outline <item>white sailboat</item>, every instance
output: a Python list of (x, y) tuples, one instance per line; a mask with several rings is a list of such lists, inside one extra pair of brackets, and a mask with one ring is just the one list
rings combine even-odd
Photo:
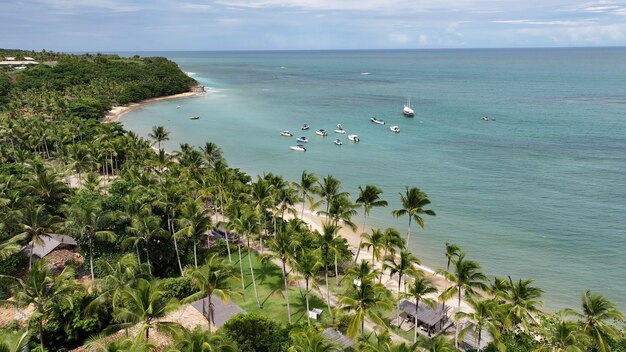
[(403, 111), (403, 115), (406, 117), (414, 117), (414, 111), (411, 107), (410, 101), (410, 97), (409, 97), (406, 104), (404, 106)]

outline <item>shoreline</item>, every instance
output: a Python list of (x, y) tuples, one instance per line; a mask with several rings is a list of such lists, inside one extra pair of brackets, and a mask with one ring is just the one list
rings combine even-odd
[(192, 97), (197, 96), (205, 92), (204, 87), (202, 92), (192, 91), (166, 96), (152, 98), (129, 104), (116, 106), (112, 107), (101, 120), (102, 123), (107, 123), (116, 122), (124, 115), (129, 112), (147, 105), (155, 102), (174, 99)]

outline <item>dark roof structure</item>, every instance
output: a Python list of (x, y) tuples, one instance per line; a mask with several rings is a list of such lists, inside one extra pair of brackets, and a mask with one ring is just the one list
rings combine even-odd
[[(442, 305), (438, 304), (434, 309), (423, 303), (418, 305), (417, 320), (425, 324), (430, 326), (434, 326), (444, 319), (448, 310), (448, 306), (444, 310)], [(416, 304), (407, 300), (403, 300), (399, 305), (400, 310), (404, 312), (409, 315), (414, 316), (415, 312)]]
[[(219, 328), (222, 326), (233, 316), (240, 313), (247, 314), (247, 312), (235, 304), (230, 301), (226, 303), (222, 302), (220, 298), (214, 295), (211, 298), (211, 302), (213, 305), (213, 322), (215, 327)], [(204, 303), (205, 309), (208, 313), (209, 306), (208, 297), (204, 297), (206, 298), (191, 303), (192, 306), (202, 314), (203, 314), (203, 301)]]
[(352, 347), (354, 345), (354, 341), (353, 341), (332, 328), (329, 328), (322, 332), (322, 336), (332, 343), (337, 345), (345, 349)]
[(30, 253), (31, 244), (33, 244), (32, 251), (32, 255), (36, 256), (39, 258), (43, 258), (49, 254), (56, 249), (65, 249), (71, 247), (78, 247), (77, 243), (72, 237), (65, 235), (49, 234), (42, 237), (42, 242), (39, 243), (30, 241), (32, 242), (24, 249), (26, 253)]
[[(481, 331), (481, 335), (480, 346), (475, 346), (477, 344), (477, 335), (475, 329), (469, 329), (463, 337), (462, 341), (462, 345), (464, 345), (472, 349), (476, 349), (479, 347), (483, 351), (487, 346), (487, 345), (493, 341), (491, 334), (485, 329)], [(465, 327), (467, 322), (460, 327), (461, 329)]]

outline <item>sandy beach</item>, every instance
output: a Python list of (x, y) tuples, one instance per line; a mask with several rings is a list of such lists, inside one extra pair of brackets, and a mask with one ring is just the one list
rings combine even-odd
[(135, 103), (127, 104), (128, 105), (115, 106), (108, 112), (102, 120), (102, 122), (107, 123), (118, 121), (123, 115), (133, 110), (154, 102), (196, 96), (203, 93), (192, 91), (188, 92), (167, 96), (152, 98)]

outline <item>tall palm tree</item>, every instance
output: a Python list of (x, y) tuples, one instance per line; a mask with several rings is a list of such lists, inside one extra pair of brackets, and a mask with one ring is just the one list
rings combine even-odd
[(362, 261), (357, 265), (353, 266), (348, 269), (344, 277), (347, 278), (360, 281), (362, 282), (368, 280), (375, 280), (381, 273), (381, 271), (372, 267), (374, 266), (367, 261)]
[(287, 351), (290, 352), (337, 352), (344, 351), (339, 346), (335, 345), (326, 339), (314, 328), (293, 330), (289, 335), (290, 339), (290, 346)]
[(89, 249), (89, 255), (91, 278), (95, 280), (93, 261), (93, 248), (95, 240), (113, 242), (116, 238), (114, 232), (105, 229), (111, 224), (112, 220), (111, 214), (103, 211), (99, 204), (95, 202), (89, 202), (85, 204), (75, 204), (70, 207), (69, 213), (66, 222), (66, 226), (71, 233), (78, 236), (86, 239)]
[(208, 164), (212, 166), (213, 165), (218, 161), (223, 160), (223, 153), (221, 149), (215, 143), (211, 142), (206, 142), (204, 146), (204, 147), (199, 148), (202, 150), (204, 157), (208, 163)]
[[(427, 295), (435, 294), (438, 290), (434, 286), (431, 281), (425, 278), (421, 275), (416, 275), (413, 282), (409, 286), (406, 296), (413, 298), (416, 302), (415, 311), (415, 317), (419, 316), (418, 315), (419, 303), (421, 301), (431, 307), (436, 307), (436, 302), (433, 298), (428, 298)], [(415, 324), (414, 329), (414, 338), (413, 342), (416, 343), (417, 341), (417, 324)]]
[(539, 307), (542, 303), (540, 299), (543, 290), (538, 287), (531, 285), (535, 280), (524, 280), (520, 279), (514, 283), (509, 276), (506, 288), (495, 294), (496, 299), (502, 299), (505, 303), (503, 307), (506, 314), (506, 318), (508, 325), (512, 328), (520, 324), (528, 331), (531, 325), (538, 325), (538, 322), (533, 315), (540, 313)]
[(273, 253), (273, 257), (280, 259), (282, 266), (282, 272), (284, 284), (285, 296), (287, 307), (287, 312), (289, 324), (292, 323), (289, 297), (288, 274), (286, 268), (286, 263), (292, 258), (292, 254), (296, 248), (296, 244), (293, 239), (296, 237), (297, 233), (294, 227), (294, 222), (291, 222), (281, 230), (277, 232), (276, 236), (269, 241), (269, 246)]
[(36, 206), (33, 204), (28, 204), (20, 213), (22, 218), (18, 221), (22, 231), (20, 234), (24, 239), (30, 243), (29, 268), (32, 268), (33, 249), (35, 244), (43, 244), (44, 238), (49, 237), (49, 233), (60, 224), (62, 223), (63, 219), (57, 216), (53, 216), (47, 213), (43, 205)]
[(304, 213), (305, 205), (307, 201), (312, 202), (313, 198), (311, 195), (317, 193), (317, 189), (316, 185), (320, 180), (312, 173), (308, 173), (305, 169), (301, 175), (301, 179), (299, 183), (295, 183), (295, 186), (301, 196), (302, 201), (302, 205), (301, 214), (300, 218), (303, 218)]
[(324, 203), (326, 207), (326, 220), (328, 220), (329, 210), (331, 203), (335, 198), (348, 195), (348, 192), (340, 192), (341, 181), (337, 179), (330, 175), (325, 176), (322, 181), (323, 182), (318, 182), (317, 190), (318, 194), (322, 199), (319, 201)]
[(458, 350), (449, 339), (445, 336), (440, 335), (434, 338), (419, 337), (417, 342), (414, 345), (412, 351), (419, 352), (458, 352)]
[(367, 248), (367, 250), (372, 250), (372, 265), (375, 265), (378, 258), (379, 260), (381, 255), (381, 251), (384, 246), (384, 233), (379, 229), (372, 229), (372, 233), (370, 234), (364, 232), (361, 236), (361, 242), (360, 244), (361, 248)]
[(13, 286), (14, 300), (0, 300), (0, 306), (7, 305), (19, 307), (25, 307), (32, 304), (34, 308), (35, 312), (32, 317), (38, 326), (39, 336), (39, 344), (42, 351), (45, 350), (43, 331), (43, 327), (49, 316), (49, 306), (52, 304), (58, 304), (63, 303), (71, 307), (73, 306), (72, 294), (84, 288), (74, 283), (75, 272), (67, 267), (56, 277), (49, 268), (44, 260), (38, 260), (31, 268), (24, 279), (16, 277), (0, 275), (0, 279), (3, 278), (10, 280)]
[(137, 253), (138, 261), (141, 262), (141, 257), (139, 253), (139, 243), (143, 242), (146, 259), (151, 272), (151, 265), (149, 255), (149, 244), (152, 239), (165, 237), (167, 233), (161, 226), (161, 219), (156, 216), (148, 214), (140, 214), (139, 216), (132, 219), (131, 224), (127, 229), (134, 235), (128, 237), (122, 242), (122, 246), (127, 247), (130, 243), (135, 246)]
[(335, 237), (339, 228), (337, 226), (330, 223), (324, 223), (322, 229), (322, 233), (320, 237), (320, 248), (322, 255), (324, 268), (325, 280), (327, 295), (327, 303), (329, 314), (332, 315), (332, 312), (330, 302), (330, 293), (328, 277), (328, 263), (330, 251), (334, 251)]
[(176, 323), (160, 321), (158, 320), (178, 308), (179, 304), (178, 300), (174, 298), (164, 299), (165, 291), (162, 282), (156, 281), (150, 282), (142, 278), (138, 280), (136, 287), (129, 287), (122, 292), (121, 302), (121, 306), (116, 308), (113, 312), (114, 318), (120, 323), (116, 326), (112, 326), (109, 330), (128, 327), (138, 323), (142, 324), (141, 330), (145, 332), (145, 339), (149, 340), (149, 333), (151, 328), (155, 328), (158, 330), (171, 331), (180, 326)]
[(211, 226), (211, 218), (209, 212), (199, 200), (186, 201), (181, 208), (179, 213), (178, 224), (180, 229), (173, 235), (176, 237), (185, 236), (193, 241), (194, 259), (194, 263), (196, 268), (198, 267), (197, 250), (197, 244), (202, 242), (202, 238), (207, 234)]
[(372, 280), (366, 280), (359, 284), (353, 283), (348, 290), (345, 295), (340, 296), (339, 301), (342, 309), (348, 311), (355, 312), (349, 323), (346, 335), (351, 338), (355, 338), (359, 333), (364, 336), (364, 323), (366, 317), (370, 319), (375, 323), (385, 328), (385, 324), (376, 311), (391, 309), (393, 306), (390, 299), (390, 292), (381, 284), (376, 283)]
[(460, 247), (454, 244), (446, 242), (445, 244), (446, 252), (445, 250), (445, 255), (447, 259), (447, 269), (445, 270), (449, 271), (451, 262), (453, 259), (458, 258), (459, 254), (462, 252)]
[[(310, 310), (309, 304), (310, 286), (311, 281), (315, 285), (315, 281), (310, 280), (315, 277), (321, 266), (318, 253), (311, 251), (300, 251), (292, 258), (291, 265), (294, 270), (298, 272), (305, 281), (305, 294), (306, 308), (307, 312)], [(307, 313), (307, 324), (310, 326), (310, 318)]]
[(542, 339), (537, 347), (536, 352), (582, 352), (587, 351), (586, 347), (588, 344), (588, 338), (579, 328), (579, 324), (576, 322), (563, 320), (559, 313), (557, 315), (556, 320), (548, 324), (542, 324), (543, 328), (541, 332)]
[(405, 249), (406, 243), (399, 232), (394, 228), (386, 228), (383, 234), (383, 240), (384, 256), (387, 256), (388, 253), (393, 254), (400, 250)]
[(406, 187), (405, 195), (400, 193), (401, 198), (402, 208), (392, 212), (393, 216), (398, 217), (405, 215), (408, 215), (407, 244), (410, 241), (411, 227), (412, 220), (415, 220), (421, 228), (424, 228), (425, 224), (424, 220), (421, 215), (427, 215), (434, 216), (436, 215), (434, 211), (429, 209), (424, 208), (431, 203), (426, 194), (417, 187), (411, 187), (413, 188)]
[(617, 338), (620, 334), (618, 330), (608, 322), (625, 318), (613, 302), (600, 294), (592, 294), (589, 290), (585, 290), (582, 296), (582, 313), (571, 309), (564, 310), (565, 314), (578, 318), (580, 320), (582, 332), (590, 338), (593, 342), (593, 346), (600, 352), (610, 352), (609, 340)]
[(225, 304), (234, 292), (231, 288), (230, 280), (236, 279), (231, 265), (226, 263), (215, 253), (208, 258), (207, 263), (200, 267), (193, 267), (188, 269), (190, 276), (192, 285), (197, 291), (182, 302), (193, 302), (199, 299), (203, 299), (207, 296), (208, 304), (208, 312), (203, 300), (203, 315), (207, 320), (210, 333), (212, 324), (215, 324), (214, 317), (214, 306), (212, 302), (212, 296), (216, 294)]
[(148, 137), (154, 140), (154, 141), (153, 145), (158, 143), (158, 148), (160, 151), (161, 147), (161, 142), (169, 140), (169, 135), (170, 133), (162, 126), (153, 126), (152, 128), (152, 132), (148, 134)]
[(490, 299), (483, 299), (474, 296), (467, 298), (467, 302), (471, 308), (471, 312), (457, 311), (455, 315), (456, 325), (460, 325), (460, 320), (467, 320), (464, 326), (459, 332), (458, 338), (463, 339), (471, 331), (474, 337), (474, 345), (478, 352), (482, 351), (481, 344), (484, 332), (487, 331), (491, 336), (493, 340), (493, 344), (497, 346), (499, 350), (505, 350), (504, 346), (500, 341), (498, 327), (494, 322), (494, 318), (496, 311), (499, 307), (495, 301)]
[[(403, 294), (401, 284), (403, 276), (408, 275), (417, 275), (417, 272), (414, 266), (416, 264), (420, 264), (420, 260), (407, 250), (402, 250), (397, 258), (395, 255), (389, 255), (384, 259), (383, 270), (384, 271), (388, 269), (390, 278), (397, 273), (398, 277), (398, 298), (396, 302), (396, 318), (399, 318), (399, 310), (400, 298)], [(382, 280), (382, 273), (381, 275), (381, 282)]]
[[(251, 195), (254, 202), (257, 213), (261, 215), (260, 220), (261, 220), (262, 230), (263, 234), (267, 235), (266, 213), (268, 208), (272, 208), (275, 200), (275, 194), (273, 185), (266, 180), (259, 177), (257, 182), (253, 183), (251, 189)], [(262, 236), (259, 236), (261, 249), (263, 246)]]
[[(263, 308), (259, 299), (258, 294), (252, 261), (252, 249), (250, 243), (250, 239), (253, 234), (258, 233), (258, 229), (259, 221), (257, 213), (254, 211), (249, 209), (245, 209), (238, 218), (234, 219), (232, 223), (233, 227), (238, 234), (243, 236), (247, 239), (248, 257), (249, 265), (254, 292), (258, 307)], [(239, 245), (240, 267), (241, 270), (241, 240), (239, 240), (238, 247)], [(242, 273), (242, 281), (243, 279), (243, 271)]]
[[(465, 253), (460, 253), (457, 259), (453, 259), (452, 262), (454, 271), (452, 272), (448, 271), (440, 272), (448, 280), (455, 284), (441, 293), (440, 298), (445, 301), (455, 296), (456, 295), (458, 299), (457, 312), (461, 311), (460, 307), (461, 303), (461, 299), (464, 294), (475, 294), (477, 289), (485, 290), (487, 287), (485, 283), (486, 279), (486, 276), (480, 272), (480, 264), (474, 261), (469, 260), (465, 260)], [(455, 346), (458, 346), (459, 324), (455, 324)]]
[(200, 326), (196, 326), (192, 331), (184, 328), (174, 334), (173, 338), (175, 343), (170, 347), (164, 351), (171, 352), (237, 352), (238, 350), (236, 344), (222, 336), (217, 334), (212, 334), (204, 330)]
[[(388, 205), (387, 201), (380, 199), (380, 195), (384, 192), (374, 185), (366, 185), (365, 188), (359, 185), (359, 195), (356, 200), (356, 204), (362, 204), (364, 211), (364, 218), (363, 222), (362, 231), (367, 231), (366, 225), (368, 217), (372, 208), (377, 207), (384, 207)], [(362, 238), (354, 261), (356, 263), (358, 259), (360, 253), (362, 242)]]

